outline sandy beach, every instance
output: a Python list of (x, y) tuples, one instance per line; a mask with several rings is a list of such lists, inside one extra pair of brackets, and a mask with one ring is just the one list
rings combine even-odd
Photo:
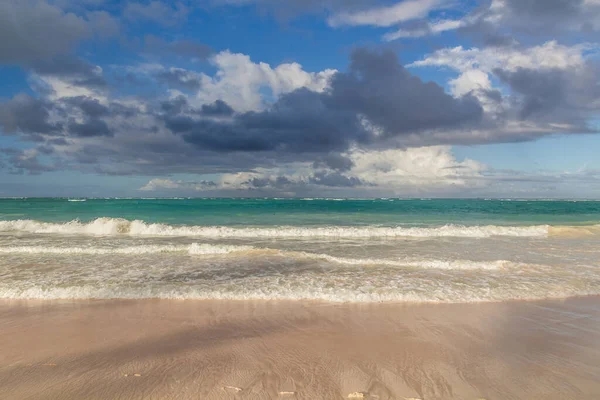
[(385, 399), (600, 399), (600, 297), (589, 297), (558, 301), (456, 304), (343, 304), (307, 302), (178, 301), (168, 300), (26, 301), (0, 300), (0, 399), (326, 399), (358, 398)]

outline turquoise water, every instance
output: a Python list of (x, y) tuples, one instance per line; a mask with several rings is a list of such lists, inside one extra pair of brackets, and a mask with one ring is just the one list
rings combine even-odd
[(84, 199), (26, 199), (0, 199), (0, 298), (73, 299), (106, 298), (153, 298), (263, 300), (312, 300), (342, 302), (445, 302), (501, 301), (600, 295), (600, 201), (424, 200), (379, 199), (373, 200), (307, 199)]
[(185, 225), (262, 226), (285, 225), (301, 226), (310, 225), (376, 225), (393, 226), (397, 225), (416, 226), (453, 224), (476, 225), (534, 225), (538, 224), (561, 225), (593, 224), (600, 222), (600, 201), (530, 201), (438, 199), (424, 200), (379, 199), (373, 200), (279, 199), (89, 199), (79, 202), (63, 198), (53, 199), (32, 199), (0, 199), (0, 220), (27, 219), (51, 222), (64, 222), (76, 219), (86, 222), (102, 217), (121, 218), (132, 220), (143, 220), (147, 222)]

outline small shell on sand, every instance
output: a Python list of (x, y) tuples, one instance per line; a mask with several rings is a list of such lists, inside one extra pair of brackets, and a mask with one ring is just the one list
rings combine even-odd
[(282, 396), (290, 396), (295, 395), (295, 392), (291, 391), (281, 391), (278, 393)]
[(244, 389), (238, 387), (230, 386), (225, 386), (224, 385), (223, 390), (228, 391), (240, 392)]
[(347, 398), (352, 399), (364, 399), (368, 397), (368, 393), (364, 392), (355, 392), (348, 394)]

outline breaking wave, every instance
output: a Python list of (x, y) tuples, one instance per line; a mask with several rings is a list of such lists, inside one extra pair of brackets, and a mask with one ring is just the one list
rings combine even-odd
[(63, 223), (54, 223), (31, 220), (20, 220), (0, 221), (0, 231), (12, 231), (45, 234), (125, 235), (136, 236), (183, 236), (217, 238), (301, 238), (320, 237), (343, 238), (430, 237), (455, 237), (484, 238), (496, 236), (531, 237), (545, 237), (556, 228), (545, 225), (523, 226), (498, 226), (494, 225), (478, 226), (448, 225), (436, 227), (408, 227), (354, 226), (300, 227), (288, 226), (266, 227), (243, 227), (239, 228), (223, 226), (199, 226), (171, 225), (156, 223), (148, 223), (141, 220), (131, 221), (119, 218), (110, 218), (102, 217), (86, 223), (75, 220)]

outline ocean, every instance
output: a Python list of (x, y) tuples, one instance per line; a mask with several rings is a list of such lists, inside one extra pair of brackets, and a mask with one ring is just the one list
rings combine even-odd
[(556, 201), (404, 199), (115, 199), (21, 198), (0, 200), (0, 298), (25, 299), (167, 298), (172, 299), (253, 299), (320, 300), (338, 302), (471, 302), (555, 298), (600, 294), (600, 201)]

